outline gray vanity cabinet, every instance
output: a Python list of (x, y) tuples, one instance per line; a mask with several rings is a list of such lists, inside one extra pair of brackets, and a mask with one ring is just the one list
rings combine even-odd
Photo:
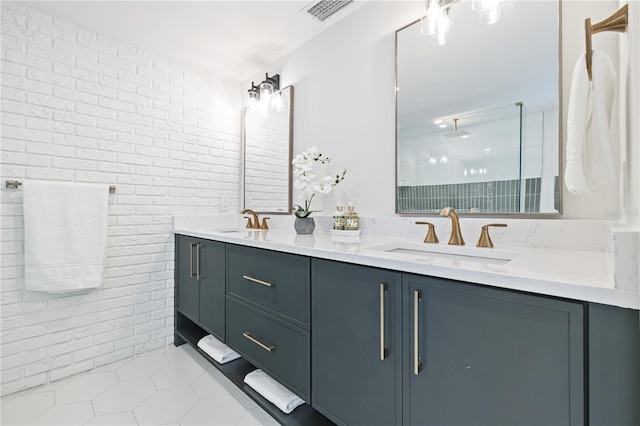
[(304, 256), (227, 244), (227, 344), (256, 366), (263, 370), (306, 401), (310, 402), (310, 334), (309, 330), (310, 306), (310, 259)]
[(583, 340), (583, 304), (420, 276), (404, 275), (404, 385), (404, 424), (411, 425), (584, 425)]
[(400, 425), (402, 420), (401, 347), (401, 274), (374, 268), (313, 259), (312, 266), (312, 406), (338, 424), (347, 425)]
[(225, 342), (225, 247), (223, 243), (176, 235), (176, 263), (176, 283), (176, 310), (203, 329)]

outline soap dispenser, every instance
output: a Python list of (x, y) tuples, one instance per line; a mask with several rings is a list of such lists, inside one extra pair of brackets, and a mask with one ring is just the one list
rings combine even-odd
[(354, 204), (350, 201), (347, 208), (349, 210), (345, 214), (345, 230), (350, 230), (354, 231), (359, 229), (359, 219), (358, 214), (355, 210)]
[(336, 230), (344, 230), (345, 228), (345, 214), (343, 211), (343, 207), (341, 203), (337, 203), (336, 210), (336, 211), (333, 216), (333, 229)]

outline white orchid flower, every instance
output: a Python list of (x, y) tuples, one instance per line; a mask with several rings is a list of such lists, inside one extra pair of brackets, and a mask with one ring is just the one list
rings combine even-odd
[(313, 162), (311, 159), (307, 158), (300, 154), (296, 156), (292, 162), (296, 170), (300, 170), (305, 171), (311, 170), (313, 166)]
[(324, 181), (318, 181), (313, 184), (313, 188), (316, 192), (324, 194), (326, 194), (330, 193), (332, 189), (332, 185), (331, 184)]
[(318, 158), (320, 154), (317, 147), (315, 146), (310, 146), (312, 147), (308, 147), (304, 154), (305, 157), (310, 159), (314, 159)]
[(328, 194), (332, 191), (332, 187), (336, 185), (343, 180), (346, 173), (346, 168), (342, 175), (330, 176), (325, 176), (314, 182), (316, 175), (311, 173), (313, 166), (317, 163), (325, 164), (331, 162), (330, 158), (323, 156), (318, 150), (316, 146), (309, 147), (301, 154), (296, 155), (292, 162), (294, 167), (293, 174), (296, 178), (294, 182), (294, 187), (304, 193), (298, 198), (302, 199), (304, 195), (304, 206), (300, 205), (293, 206), (293, 212), (296, 217), (303, 218), (309, 217), (309, 215), (315, 211), (311, 211), (311, 203), (314, 197), (317, 193)]

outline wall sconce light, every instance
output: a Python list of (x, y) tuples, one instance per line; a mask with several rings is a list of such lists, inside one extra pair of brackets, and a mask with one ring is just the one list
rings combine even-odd
[[(450, 11), (452, 6), (460, 0), (421, 0), (421, 30), (422, 34), (430, 36), (432, 43), (436, 45), (444, 45), (451, 38), (451, 32), (452, 20)], [(494, 24), (506, 16), (511, 9), (511, 0), (473, 0), (472, 9), (479, 13), (479, 21), (484, 24)]]
[(283, 110), (283, 103), (280, 92), (280, 78), (279, 73), (270, 77), (267, 72), (265, 75), (265, 80), (263, 81), (257, 86), (252, 81), (251, 87), (248, 91), (249, 98), (248, 107), (253, 111), (259, 111), (264, 117), (268, 116), (271, 109), (279, 112)]
[(260, 98), (258, 90), (258, 87), (255, 86), (253, 82), (252, 81), (251, 87), (248, 91), (249, 96), (249, 100), (248, 105), (250, 109), (256, 109)]
[(421, 33), (429, 36), (433, 44), (438, 45), (444, 45), (450, 37), (450, 31), (452, 24), (450, 14), (450, 10), (451, 6), (460, 0), (422, 0), (421, 27)]

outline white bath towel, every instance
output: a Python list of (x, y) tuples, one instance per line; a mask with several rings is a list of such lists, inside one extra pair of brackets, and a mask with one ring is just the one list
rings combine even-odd
[(245, 376), (244, 382), (286, 414), (291, 413), (295, 408), (304, 403), (304, 401), (261, 370), (258, 369), (253, 371)]
[(240, 358), (239, 354), (220, 341), (212, 335), (207, 335), (198, 341), (197, 346), (201, 349), (217, 362), (221, 364)]
[(566, 163), (564, 179), (567, 189), (574, 194), (592, 193), (595, 186), (602, 184), (615, 181), (616, 173), (610, 136), (610, 119), (615, 94), (616, 74), (614, 67), (608, 56), (593, 50), (592, 71), (592, 81), (589, 81), (586, 65), (585, 54), (581, 55), (574, 68), (568, 109), (567, 128)]
[(103, 281), (107, 236), (108, 199), (109, 185), (40, 181), (24, 181), (23, 186), (24, 226), (25, 238), (25, 290), (52, 292), (65, 292), (99, 287)]

